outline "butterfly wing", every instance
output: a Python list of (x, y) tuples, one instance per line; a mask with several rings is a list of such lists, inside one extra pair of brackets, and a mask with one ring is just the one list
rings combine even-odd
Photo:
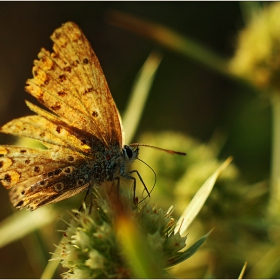
[[(90, 179), (90, 161), (94, 161), (94, 154), (89, 155), (90, 147), (62, 126), (56, 123), (56, 117), (41, 109), (40, 114), (46, 114), (46, 118), (39, 115), (29, 116), (13, 120), (1, 127), (1, 132), (7, 133), (23, 137), (33, 138), (40, 141), (49, 148), (48, 150), (27, 148), (12, 146), (0, 146), (0, 181), (7, 189), (12, 188), (10, 192), (10, 200), (14, 206), (21, 209), (27, 206), (30, 210), (34, 210), (41, 206), (58, 201), (76, 194), (82, 191), (88, 187)], [(33, 107), (29, 104), (35, 111), (37, 106)], [(51, 119), (54, 122), (50, 122), (47, 118)]]
[(70, 133), (64, 126), (49, 121), (45, 118), (38, 115), (34, 115), (32, 116), (28, 116), (12, 120), (0, 128), (1, 132), (14, 135), (21, 137), (26, 137), (35, 139), (41, 141), (46, 147), (50, 147), (54, 149), (62, 148), (66, 148), (71, 149), (74, 151), (87, 153), (87, 152), (91, 151), (90, 147), (80, 139), (76, 137), (73, 133)]
[(6, 145), (8, 146), (0, 146), (0, 181), (7, 189), (12, 188), (10, 192), (10, 198), (13, 205), (20, 209), (28, 206), (29, 209), (34, 210), (41, 206), (64, 199), (82, 191), (88, 187), (90, 179), (89, 173), (91, 166), (87, 163), (86, 159), (82, 157), (80, 153), (76, 153), (69, 149), (60, 147), (60, 150), (47, 150), (27, 148)]
[(53, 32), (51, 38), (54, 43), (53, 48), (54, 52), (50, 53), (42, 48), (38, 56), (39, 60), (35, 60), (33, 70), (33, 74), (34, 78), (28, 80), (26, 90), (45, 106), (51, 110), (70, 126), (95, 136), (108, 148), (112, 146), (122, 146), (122, 131), (118, 112), (99, 62), (90, 44), (83, 33), (75, 23), (68, 22)]
[(85, 162), (80, 162), (78, 165), (76, 161), (74, 166), (69, 164), (62, 168), (61, 162), (59, 168), (53, 170), (47, 173), (44, 173), (38, 176), (30, 178), (18, 184), (16, 188), (12, 188), (10, 192), (10, 199), (14, 207), (21, 209), (27, 206), (28, 209), (35, 210), (40, 207), (52, 203), (68, 198), (85, 190), (89, 185), (90, 181), (90, 177), (84, 168), (90, 169), (90, 166), (85, 164)]
[(37, 114), (13, 120), (0, 128), (0, 132), (37, 139), (42, 142), (48, 149), (44, 150), (18, 147), (14, 146), (0, 146), (0, 181), (7, 189), (12, 188), (10, 192), (10, 198), (14, 206), (21, 209), (26, 206), (33, 211), (41, 206), (64, 199), (80, 192), (88, 187), (91, 180), (96, 181), (92, 176), (92, 167), (96, 160), (100, 160), (105, 149), (117, 151), (123, 143), (121, 120), (98, 60), (85, 36), (76, 24), (69, 22), (56, 30), (51, 37), (54, 42), (53, 54), (43, 49), (38, 54), (39, 60), (34, 61), (33, 78), (27, 81), (26, 90), (45, 106), (56, 114), (55, 115), (27, 102), (28, 107)]

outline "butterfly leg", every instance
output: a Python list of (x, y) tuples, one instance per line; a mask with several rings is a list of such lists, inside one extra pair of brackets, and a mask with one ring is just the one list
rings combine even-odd
[(90, 204), (89, 209), (89, 213), (90, 215), (93, 207), (92, 189), (93, 183), (90, 182), (89, 186), (88, 186), (86, 194), (84, 198), (83, 202), (78, 211), (81, 212), (83, 207), (83, 203), (85, 203), (88, 196), (90, 197)]
[(131, 171), (130, 171), (126, 174), (122, 174), (122, 178), (123, 177), (127, 179), (130, 179), (134, 181), (133, 186), (133, 200), (135, 204), (137, 204), (136, 193), (136, 179), (132, 176), (131, 176), (128, 174), (136, 173), (142, 184), (143, 184), (144, 188), (146, 191), (149, 197), (150, 197), (150, 193), (145, 184), (141, 176), (137, 170), (133, 170)]
[(93, 184), (90, 184), (88, 189), (89, 191), (90, 202), (89, 211), (89, 215), (90, 215), (93, 208), (93, 203), (92, 188)]
[(113, 179), (117, 181), (117, 196), (119, 199), (119, 195), (120, 183), (120, 177), (116, 177)]
[(92, 179), (89, 183), (88, 189), (90, 202), (89, 207), (89, 212), (88, 214), (90, 215), (92, 210), (94, 206), (93, 194), (92, 192), (94, 184), (95, 184), (93, 180)]
[(81, 211), (83, 207), (83, 203), (87, 202), (86, 201), (86, 199), (89, 193), (90, 189), (90, 187), (88, 187), (87, 191), (82, 204), (81, 205), (78, 211), (81, 212)]

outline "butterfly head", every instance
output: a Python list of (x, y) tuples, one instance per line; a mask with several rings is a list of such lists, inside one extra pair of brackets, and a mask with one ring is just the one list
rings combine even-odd
[(128, 179), (132, 179), (131, 174), (130, 176), (131, 171), (129, 171), (129, 168), (135, 159), (138, 159), (139, 150), (138, 146), (133, 146), (124, 145), (122, 149), (122, 156), (120, 164), (119, 175), (123, 177)]
[(132, 162), (136, 159), (138, 158), (139, 151), (139, 147), (137, 146), (131, 147), (133, 146), (124, 145), (123, 150), (122, 148), (123, 155), (125, 160), (128, 161)]

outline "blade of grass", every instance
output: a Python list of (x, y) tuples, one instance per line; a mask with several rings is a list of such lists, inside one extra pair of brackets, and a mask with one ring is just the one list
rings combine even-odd
[(130, 98), (129, 99), (127, 108), (123, 116), (123, 121), (124, 131), (126, 131), (125, 138), (127, 143), (131, 143), (141, 117), (151, 86), (155, 76), (156, 71), (162, 59), (161, 55), (153, 51), (149, 56), (140, 70), (136, 78), (132, 89)]
[(279, 261), (280, 247), (280, 243), (278, 242), (277, 244), (273, 244), (268, 251), (264, 253), (254, 265), (246, 276), (247, 279), (252, 279), (256, 278), (261, 279), (271, 279), (275, 277), (279, 271), (280, 259)]
[(247, 267), (247, 263), (246, 261), (242, 269), (238, 278), (239, 279), (243, 279), (245, 271)]
[(182, 215), (179, 219), (176, 225), (175, 230), (176, 234), (179, 230), (181, 236), (185, 235), (185, 233), (187, 229), (192, 222), (200, 211), (211, 192), (216, 181), (218, 177), (221, 173), (229, 164), (232, 160), (230, 156), (205, 182), (196, 193), (195, 195), (189, 204), (186, 208)]
[[(47, 264), (42, 274), (40, 279), (52, 279), (55, 272), (57, 268), (60, 263), (60, 259), (58, 259), (55, 257), (53, 258), (51, 258)], [(52, 255), (55, 256), (59, 256), (59, 251), (61, 250), (57, 245), (56, 249)], [(60, 244), (62, 241), (64, 237), (63, 236), (58, 244)]]
[(37, 210), (33, 212), (21, 211), (23, 212), (17, 212), (7, 218), (0, 223), (0, 248), (21, 238), (27, 234), (48, 224), (54, 221), (57, 216), (55, 212), (52, 207), (46, 207)]
[(165, 278), (164, 272), (160, 264), (160, 255), (157, 259), (154, 254), (151, 254), (150, 249), (142, 234), (136, 226), (134, 222), (127, 217), (123, 215), (119, 215), (117, 221), (117, 230), (118, 234), (117, 237), (121, 245), (123, 252), (124, 258), (129, 266), (130, 266), (135, 278), (150, 279), (154, 279)]
[(44, 270), (42, 274), (40, 279), (52, 279), (55, 272), (57, 268), (60, 263), (59, 259), (54, 261), (49, 261)]
[(269, 214), (270, 218), (275, 221), (279, 221), (279, 214), (280, 206), (279, 208), (280, 194), (280, 138), (280, 97), (278, 92), (271, 95), (271, 104), (273, 117), (272, 120), (272, 151), (271, 174), (271, 180), (270, 199), (268, 207)]

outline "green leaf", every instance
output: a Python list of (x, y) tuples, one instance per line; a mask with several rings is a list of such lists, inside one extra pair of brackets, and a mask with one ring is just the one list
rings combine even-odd
[(175, 233), (179, 231), (182, 236), (184, 235), (187, 229), (192, 222), (200, 211), (211, 192), (218, 177), (221, 173), (229, 164), (232, 160), (230, 156), (213, 174), (209, 177), (196, 193), (195, 195), (189, 204), (186, 208), (182, 215), (179, 219), (176, 225), (175, 232)]
[(196, 252), (201, 246), (212, 231), (212, 230), (207, 233), (207, 234), (203, 236), (198, 240), (190, 247), (185, 251), (183, 252), (178, 252), (178, 254), (177, 256), (173, 258), (168, 260), (168, 264), (167, 268), (169, 268), (180, 263), (189, 258), (194, 254), (196, 253)]

